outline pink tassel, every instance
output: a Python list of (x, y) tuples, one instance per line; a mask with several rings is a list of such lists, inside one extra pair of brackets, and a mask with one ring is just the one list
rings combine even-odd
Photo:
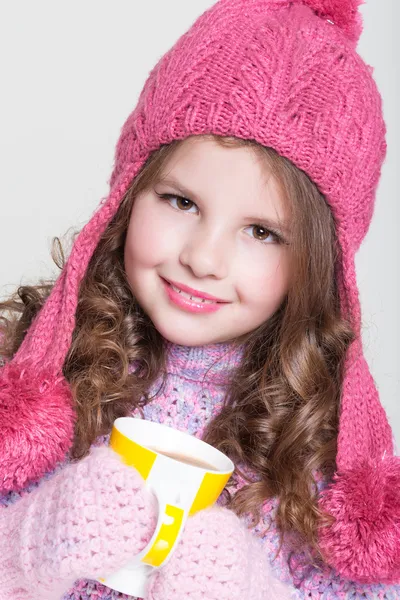
[(329, 527), (322, 527), (319, 532), (321, 547), (325, 553), (326, 562), (335, 568), (344, 578), (363, 583), (399, 583), (400, 579), (400, 459), (396, 457), (388, 457), (378, 462), (374, 462), (370, 459), (348, 471), (336, 474), (330, 487), (321, 492), (320, 507), (337, 519), (336, 523)]
[(59, 461), (63, 460), (72, 443), (75, 418), (69, 386), (62, 376), (56, 376), (48, 369), (41, 370), (38, 366), (9, 362), (0, 372), (0, 493), (6, 493), (10, 491), (19, 491), (31, 482), (39, 479), (47, 472), (51, 471)]

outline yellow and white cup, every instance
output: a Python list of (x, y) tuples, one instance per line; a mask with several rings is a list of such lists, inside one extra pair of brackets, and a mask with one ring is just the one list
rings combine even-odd
[(133, 417), (120, 417), (114, 422), (109, 445), (124, 458), (125, 463), (134, 467), (142, 476), (158, 500), (159, 516), (157, 526), (151, 540), (144, 550), (120, 570), (100, 580), (103, 584), (122, 593), (145, 598), (150, 576), (170, 559), (183, 531), (187, 517), (214, 504), (224, 488), (234, 469), (234, 463), (221, 452), (203, 441), (188, 434), (164, 425)]

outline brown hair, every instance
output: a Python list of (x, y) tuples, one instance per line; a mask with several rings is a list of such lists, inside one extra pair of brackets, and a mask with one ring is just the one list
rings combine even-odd
[[(324, 558), (318, 546), (317, 529), (333, 519), (319, 510), (315, 473), (320, 473), (328, 481), (335, 469), (343, 364), (346, 351), (354, 336), (350, 324), (341, 317), (335, 270), (340, 261), (340, 249), (336, 239), (334, 218), (323, 196), (306, 174), (270, 148), (265, 148), (253, 141), (205, 135), (226, 147), (248, 147), (258, 153), (279, 182), (291, 210), (292, 224), (290, 251), (293, 276), (287, 296), (278, 310), (267, 322), (240, 339), (244, 347), (243, 361), (233, 376), (221, 413), (209, 423), (203, 438), (257, 475), (231, 497), (228, 488), (229, 506), (239, 514), (250, 513), (257, 523), (263, 502), (271, 498), (277, 498), (276, 524), (281, 535), (281, 546), (286, 533), (299, 548), (308, 544), (317, 560)], [(96, 438), (109, 432), (115, 418), (128, 414), (150, 401), (149, 389), (161, 373), (165, 374), (165, 341), (133, 297), (125, 276), (123, 255), (127, 228), (134, 198), (150, 186), (181, 141), (176, 140), (153, 152), (136, 178), (102, 237), (91, 259), (80, 288), (73, 339), (62, 370), (72, 389), (78, 417), (71, 456), (77, 460), (86, 455)], [(12, 299), (0, 304), (0, 328), (5, 333), (0, 353), (9, 360), (19, 347), (32, 320), (42, 306), (54, 283), (43, 283), (38, 286), (21, 286)], [(60, 244), (56, 237), (57, 262), (61, 268), (65, 262)], [(134, 374), (128, 370), (133, 360), (139, 367)]]

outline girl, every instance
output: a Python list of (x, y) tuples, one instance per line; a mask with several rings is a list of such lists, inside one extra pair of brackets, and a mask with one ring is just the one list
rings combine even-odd
[(125, 415), (159, 421), (199, 436), (231, 456), (238, 469), (217, 506), (190, 518), (174, 557), (153, 579), (148, 597), (154, 600), (193, 598), (400, 598), (400, 465), (393, 452), (392, 434), (362, 352), (360, 311), (353, 258), (368, 229), (386, 144), (381, 101), (370, 71), (354, 50), (361, 28), (356, 0), (221, 0), (203, 14), (151, 71), (135, 109), (124, 125), (117, 147), (109, 194), (76, 239), (55, 285), (21, 288), (15, 298), (3, 304), (3, 367), (0, 377), (0, 482), (4, 506), (0, 514), (0, 587), (4, 600), (126, 598), (94, 580), (120, 567), (145, 546), (154, 531), (156, 508), (139, 475), (106, 446), (114, 418)]

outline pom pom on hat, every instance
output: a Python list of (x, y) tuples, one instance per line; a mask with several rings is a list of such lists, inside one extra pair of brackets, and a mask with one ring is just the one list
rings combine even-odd
[(361, 15), (358, 9), (364, 0), (297, 0), (308, 6), (320, 17), (330, 21), (342, 29), (350, 40), (356, 44), (362, 32), (362, 22)]
[(362, 17), (358, 7), (363, 4), (365, 0), (260, 0), (221, 0), (228, 6), (235, 6), (239, 5), (243, 10), (247, 10), (251, 8), (253, 2), (259, 6), (264, 7), (266, 12), (272, 7), (276, 7), (286, 9), (294, 5), (303, 5), (309, 8), (322, 20), (328, 21), (341, 29), (349, 41), (356, 45), (362, 32)]
[(10, 362), (1, 370), (0, 375), (0, 493), (23, 489), (29, 483), (41, 477), (47, 472), (52, 470), (57, 463), (63, 460), (72, 443), (75, 418), (69, 386), (62, 376), (55, 376), (49, 368), (41, 370), (33, 365)]

